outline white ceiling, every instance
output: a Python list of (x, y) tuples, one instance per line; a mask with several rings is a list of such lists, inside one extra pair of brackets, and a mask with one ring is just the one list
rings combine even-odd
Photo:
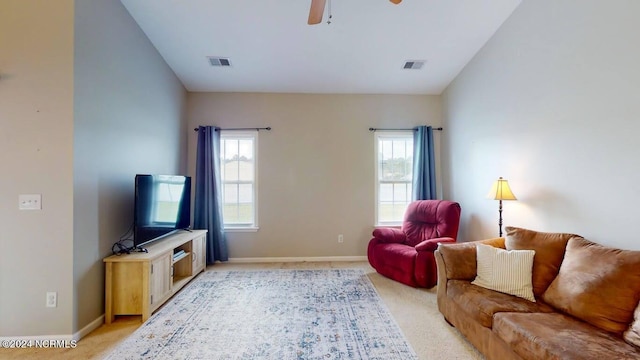
[[(120, 0), (189, 91), (218, 92), (350, 93), (371, 94), (440, 94), (494, 33), (522, 0), (405, 0), (398, 6), (386, 0), (330, 0), (333, 16), (331, 25), (326, 23), (327, 13), (322, 24), (310, 26), (307, 21), (311, 0)], [(207, 56), (229, 57), (232, 67), (211, 67)], [(405, 60), (427, 60), (421, 70), (402, 70)]]

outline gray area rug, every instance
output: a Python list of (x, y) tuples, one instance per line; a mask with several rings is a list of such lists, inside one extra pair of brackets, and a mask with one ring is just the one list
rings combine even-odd
[(334, 269), (328, 270), (211, 271), (203, 273), (179, 293), (111, 353), (105, 359), (354, 359), (407, 360), (418, 359), (363, 270), (357, 269)]

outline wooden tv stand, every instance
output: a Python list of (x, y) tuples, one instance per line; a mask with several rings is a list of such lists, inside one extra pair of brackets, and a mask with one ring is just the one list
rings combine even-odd
[[(117, 315), (141, 315), (143, 322), (147, 320), (153, 312), (176, 293), (206, 267), (206, 230), (194, 230), (190, 232), (182, 230), (152, 243), (145, 247), (147, 252), (138, 252), (120, 255), (113, 255), (104, 259), (106, 267), (105, 276), (105, 323), (110, 324)], [(174, 252), (183, 251), (181, 255), (174, 258)]]

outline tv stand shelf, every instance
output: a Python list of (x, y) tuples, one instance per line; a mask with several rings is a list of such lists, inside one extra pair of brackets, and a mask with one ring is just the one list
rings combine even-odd
[(113, 255), (104, 259), (106, 267), (105, 276), (105, 323), (110, 324), (117, 315), (141, 315), (143, 322), (147, 320), (151, 314), (196, 276), (206, 268), (206, 230), (194, 230), (192, 231), (182, 231), (169, 235), (146, 246), (147, 252), (140, 252), (122, 255)]
[(186, 252), (185, 252), (178, 256), (175, 256), (174, 254), (173, 260), (174, 265), (177, 262), (190, 255), (190, 253)]

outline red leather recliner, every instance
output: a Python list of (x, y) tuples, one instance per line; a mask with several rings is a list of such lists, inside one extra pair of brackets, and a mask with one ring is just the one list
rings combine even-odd
[(461, 208), (457, 202), (442, 200), (418, 200), (409, 204), (406, 211), (401, 229), (393, 228), (378, 228), (373, 231), (373, 239), (369, 242), (367, 255), (370, 264), (379, 274), (413, 287), (431, 288), (437, 284), (437, 271), (434, 253), (439, 243), (447, 243), (456, 242), (459, 225)]

